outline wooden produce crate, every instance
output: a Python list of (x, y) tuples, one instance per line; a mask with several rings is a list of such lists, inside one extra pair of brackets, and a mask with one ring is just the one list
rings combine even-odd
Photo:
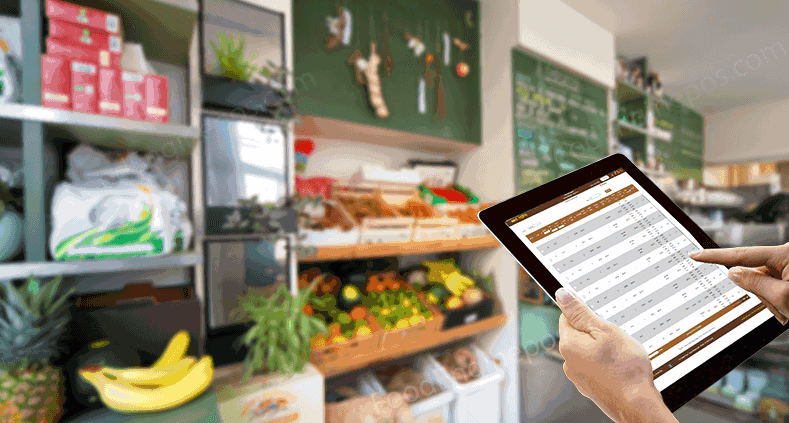
[(355, 338), (342, 342), (319, 347), (313, 346), (311, 353), (311, 362), (317, 366), (326, 365), (330, 365), (335, 362), (347, 359), (351, 357), (362, 355), (376, 351), (379, 347), (383, 331), (378, 322), (365, 307), (367, 321), (372, 333), (369, 335)]
[(432, 320), (416, 324), (405, 328), (384, 330), (381, 338), (380, 349), (384, 350), (397, 348), (415, 342), (420, 338), (431, 334), (440, 331), (443, 326), (444, 316), (437, 307), (424, 301), (407, 281), (400, 276), (397, 272), (386, 272), (388, 273), (370, 276), (382, 278), (388, 277), (396, 279), (401, 286), (414, 294), (418, 301), (429, 309), (433, 316)]
[(354, 245), (359, 243), (361, 232), (360, 225), (338, 201), (328, 200), (322, 203), (325, 210), (323, 218), (317, 221), (315, 226), (307, 228), (304, 219), (300, 219), (299, 224), (300, 235), (304, 236), (302, 243), (306, 246), (331, 246)]
[(383, 203), (378, 189), (368, 187), (341, 185), (335, 185), (332, 190), (332, 198), (346, 209), (354, 220), (360, 223), (360, 237), (359, 244), (378, 244), (410, 242), (414, 224), (414, 219), (402, 216), (394, 209)]
[(448, 203), (436, 206), (440, 211), (450, 217), (456, 218), (460, 221), (456, 226), (456, 238), (468, 238), (485, 237), (490, 236), (490, 231), (478, 220), (478, 212), (493, 205), (493, 203), (481, 204), (463, 204), (459, 203), (453, 204)]
[(388, 184), (380, 186), (381, 200), (388, 206), (396, 210), (402, 215), (414, 219), (414, 227), (412, 235), (412, 241), (428, 241), (450, 239), (456, 239), (458, 219), (445, 216), (420, 197), (418, 191), (415, 186)]

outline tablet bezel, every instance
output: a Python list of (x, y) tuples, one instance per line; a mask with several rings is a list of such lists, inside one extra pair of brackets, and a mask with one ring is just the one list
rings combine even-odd
[[(529, 274), (553, 299), (561, 285), (548, 270), (505, 223), (509, 219), (549, 201), (557, 198), (557, 193), (564, 194), (620, 168), (624, 169), (631, 177), (672, 215), (705, 249), (719, 248), (717, 244), (689, 217), (675, 204), (642, 172), (628, 159), (621, 154), (615, 154), (481, 211), (479, 217), (481, 221)], [(672, 412), (678, 409), (760, 350), (789, 328), (781, 325), (776, 318), (771, 318), (707, 361), (662, 391), (663, 400)]]

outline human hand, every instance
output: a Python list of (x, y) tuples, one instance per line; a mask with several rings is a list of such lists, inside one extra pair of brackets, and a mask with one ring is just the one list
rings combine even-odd
[(729, 276), (736, 284), (760, 298), (765, 305), (784, 326), (789, 322), (789, 244), (779, 246), (757, 247), (741, 247), (737, 248), (704, 250), (690, 255), (692, 259), (700, 262), (718, 264), (733, 268), (729, 272)]
[(564, 289), (557, 291), (557, 301), (562, 311), (559, 322), (560, 339), (559, 350), (565, 360), (564, 367), (565, 373), (583, 395), (590, 399), (615, 422), (635, 423), (678, 422), (663, 402), (662, 396), (653, 383), (653, 370), (647, 354), (642, 345), (617, 326), (599, 317), (586, 304)]

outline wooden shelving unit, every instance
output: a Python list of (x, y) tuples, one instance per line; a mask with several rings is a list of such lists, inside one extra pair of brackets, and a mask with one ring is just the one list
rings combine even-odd
[(426, 254), (455, 251), (466, 251), (499, 247), (500, 243), (492, 236), (483, 237), (402, 243), (323, 247), (319, 248), (317, 254), (299, 258), (299, 262), (313, 262), (381, 257), (420, 254)]
[(368, 367), (374, 364), (408, 356), (457, 341), (472, 337), (503, 326), (507, 319), (505, 315), (499, 315), (444, 331), (423, 336), (418, 342), (401, 346), (397, 348), (377, 351), (373, 353), (350, 357), (342, 360), (334, 361), (330, 363), (314, 364), (318, 370), (322, 372), (326, 378), (333, 377)]

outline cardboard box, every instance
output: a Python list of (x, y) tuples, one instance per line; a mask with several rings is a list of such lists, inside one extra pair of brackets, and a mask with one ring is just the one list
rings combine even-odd
[(112, 34), (120, 35), (120, 17), (116, 15), (104, 12), (99, 10), (57, 0), (47, 0), (46, 5), (46, 15), (51, 19), (55, 19), (100, 30)]
[(111, 55), (117, 55), (116, 59), (110, 60), (119, 62), (122, 51), (122, 44), (121, 37), (117, 35), (113, 35), (106, 32), (62, 21), (51, 19), (49, 22), (49, 37), (53, 39), (58, 39), (70, 43), (97, 50), (102, 50), (109, 51)]
[(123, 117), (123, 91), (121, 81), (121, 73), (120, 69), (112, 68), (99, 68), (98, 89), (98, 110), (99, 114), (119, 117)]
[(111, 54), (109, 50), (100, 50), (91, 48), (80, 44), (75, 44), (61, 39), (47, 38), (47, 54), (60, 56), (72, 61), (76, 61), (97, 63), (101, 67), (109, 67), (120, 68), (120, 54)]
[(91, 63), (71, 61), (71, 81), (72, 109), (79, 112), (97, 114), (98, 112), (98, 70), (96, 65)]
[(71, 77), (70, 62), (62, 57), (47, 55), (42, 55), (42, 106), (52, 108), (67, 110), (71, 110)]
[[(275, 374), (270, 374), (253, 377), (246, 383), (242, 382), (243, 367), (238, 365), (223, 367), (218, 367), (215, 372), (213, 385), (216, 392), (220, 418), (223, 423), (321, 423), (325, 421), (325, 406), (324, 402), (325, 392), (323, 375), (312, 365), (307, 365), (303, 372), (288, 378)], [(285, 406), (278, 409), (268, 409), (266, 413), (262, 413), (268, 403), (281, 403)]]
[(145, 120), (160, 123), (169, 123), (169, 111), (168, 82), (167, 77), (159, 75), (146, 75), (145, 78)]
[(122, 71), (123, 109), (123, 116), (127, 118), (139, 120), (145, 120), (146, 116), (145, 109), (145, 75), (132, 72)]

